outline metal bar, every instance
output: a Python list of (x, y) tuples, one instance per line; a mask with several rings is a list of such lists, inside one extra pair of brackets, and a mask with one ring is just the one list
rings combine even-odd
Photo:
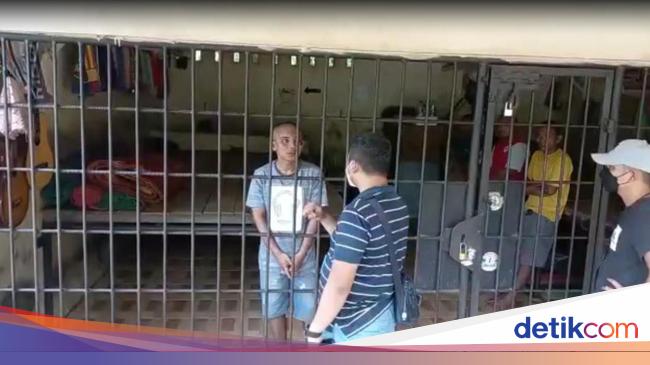
[[(87, 293), (110, 294), (110, 288), (90, 288)], [(168, 293), (173, 294), (187, 294), (191, 293), (191, 289), (168, 289)], [(137, 289), (120, 288), (115, 290), (117, 294), (135, 294)], [(195, 294), (216, 294), (216, 289), (195, 289)], [(63, 293), (82, 293), (86, 290), (82, 288), (64, 288)], [(163, 289), (142, 289), (142, 294), (162, 294)], [(37, 288), (21, 288), (16, 291), (18, 292), (23, 293), (34, 293)], [(237, 294), (242, 291), (239, 289), (223, 289), (222, 293), (231, 294)], [(441, 293), (450, 294), (457, 294), (457, 290), (453, 289), (440, 290)], [(44, 293), (57, 293), (58, 289), (56, 288), (44, 289)], [(255, 289), (251, 289), (246, 291), (249, 293), (261, 294), (262, 290)], [(432, 294), (436, 291), (430, 290), (419, 290), (420, 293), (425, 294)], [(296, 292), (307, 293), (311, 291), (307, 289), (296, 289)], [(483, 289), (480, 293), (492, 293), (494, 289)], [(0, 288), (0, 292), (10, 292), (12, 288)], [(274, 290), (276, 289), (270, 291), (276, 293), (283, 292), (287, 292), (287, 290)], [(578, 294), (582, 291), (574, 289), (575, 290), (570, 290), (571, 293)], [(534, 293), (541, 293), (545, 292), (545, 288), (541, 290), (535, 290)]]
[(163, 46), (163, 108), (165, 112), (163, 114), (163, 171), (164, 175), (163, 182), (163, 232), (162, 237), (163, 245), (162, 268), (163, 268), (162, 277), (162, 312), (163, 328), (167, 327), (167, 267), (168, 244), (167, 235), (168, 192), (168, 127), (169, 121), (168, 110), (169, 106), (168, 93), (168, 48)]
[[(586, 128), (583, 128), (581, 138), (580, 159), (579, 157), (580, 162), (577, 174), (578, 177), (576, 195), (573, 208), (573, 216), (571, 228), (571, 235), (569, 253), (568, 259), (567, 278), (565, 285), (565, 298), (568, 298), (572, 266), (573, 250), (575, 242), (575, 230), (577, 215), (578, 203), (580, 199), (582, 172), (586, 138)], [(591, 77), (587, 77), (585, 85), (585, 104), (583, 122), (583, 126), (586, 126), (588, 120), (591, 92)]]
[[(450, 158), (451, 140), (453, 125), (449, 124), (447, 131), (444, 176), (441, 213), (440, 232), (443, 232), (445, 224), (445, 218), (447, 210), (447, 200), (449, 177), (449, 166)], [(463, 276), (469, 272), (463, 267), (460, 272), (459, 295), (457, 311), (457, 318), (462, 318), (466, 317), (467, 283), (468, 276)], [(453, 108), (456, 91), (456, 85), (458, 69), (458, 64), (454, 62), (452, 82), (452, 88), (450, 98), (450, 122), (453, 118)], [(438, 273), (437, 277), (436, 288), (439, 288), (439, 283), (441, 271), (441, 266), (439, 261), (438, 266)], [(442, 249), (441, 243), (439, 243), (439, 257), (441, 257)], [(439, 307), (439, 296), (436, 296), (436, 307)], [(471, 217), (474, 208), (472, 206), (472, 213), (469, 213)], [(468, 200), (470, 195), (468, 190)], [(477, 97), (477, 105), (478, 103), (478, 95)], [(466, 215), (468, 214), (466, 209)], [(470, 165), (472, 164), (470, 160)]]
[(62, 255), (61, 249), (62, 247), (61, 236), (61, 219), (60, 212), (61, 208), (60, 189), (60, 165), (59, 136), (58, 132), (59, 130), (58, 107), (58, 70), (57, 45), (56, 41), (51, 41), (52, 59), (52, 72), (54, 84), (53, 89), (53, 102), (54, 108), (53, 112), (54, 144), (54, 153), (56, 197), (56, 225), (58, 272), (59, 316), (63, 316), (63, 292), (62, 294), (63, 282)]
[(81, 154), (82, 195), (82, 235), (83, 257), (84, 281), (84, 287), (86, 291), (84, 294), (84, 319), (88, 320), (88, 278), (87, 245), (87, 235), (86, 231), (87, 227), (86, 214), (86, 179), (85, 166), (86, 162), (85, 149), (85, 117), (84, 108), (85, 104), (84, 81), (84, 75), (85, 69), (83, 59), (84, 50), (83, 43), (79, 42), (77, 44), (78, 51), (79, 75), (79, 92), (80, 132)]
[[(14, 260), (15, 252), (13, 219), (13, 204), (7, 204), (8, 214), (8, 230), (7, 230), (9, 238), (10, 257), (9, 261), (10, 265), (11, 298), (12, 307), (16, 308), (16, 293), (15, 270), (15, 264)], [(4, 138), (5, 158), (7, 170), (5, 174), (6, 181), (9, 182), (12, 175), (12, 162), (10, 157), (11, 155), (9, 147), (10, 141), (9, 143), (8, 133), (4, 133)], [(2, 50), (2, 90), (7, 90), (7, 73), (6, 50), (6, 42), (5, 38), (1, 38), (2, 44), (1, 48)], [(8, 93), (4, 92), (3, 102), (4, 114), (3, 122), (5, 127), (5, 131), (9, 131), (8, 116)], [(7, 183), (7, 197), (13, 197), (11, 183)]]
[[(515, 253), (515, 260), (513, 281), (512, 288), (513, 293), (510, 307), (514, 308), (515, 304), (516, 294), (518, 289), (516, 284), (517, 280), (518, 272), (520, 268), (519, 258), (522, 241), (523, 221), (525, 212), (526, 192), (528, 184), (528, 180), (527, 177), (524, 181), (524, 185), (522, 191), (521, 200), (524, 205), (520, 211), (518, 223), (517, 241)], [(533, 129), (532, 124), (534, 114), (535, 98), (536, 95), (534, 90), (532, 90), (531, 95), (530, 108), (529, 112), (528, 125), (527, 146), (526, 150), (529, 151), (530, 149)], [(524, 166), (524, 176), (528, 177), (528, 171), (530, 159), (526, 158)]]
[(644, 68), (644, 74), (640, 101), (639, 106), (637, 122), (636, 138), (639, 139), (641, 136), (641, 127), (644, 114), (645, 106), (645, 102), (647, 82), (648, 72), (648, 68)]
[(398, 118), (398, 124), (397, 139), (395, 149), (396, 156), (395, 159), (395, 190), (399, 192), (399, 174), (400, 154), (401, 144), (402, 122), (403, 116), (404, 98), (406, 83), (406, 61), (402, 61), (401, 64), (402, 65), (401, 70), (400, 93), (399, 111)]
[[(353, 97), (354, 85), (354, 81), (355, 59), (351, 57), (351, 64), (349, 77), (348, 100), (347, 108), (346, 125), (346, 139), (345, 143), (346, 147), (346, 169), (349, 162), (349, 154), (350, 134), (351, 112), (352, 103)], [(347, 188), (348, 184), (347, 179), (344, 179), (343, 196), (343, 205), (347, 204)]]
[(140, 80), (140, 48), (136, 44), (135, 49), (135, 109), (135, 131), (134, 135), (135, 141), (136, 180), (136, 257), (137, 263), (136, 272), (137, 270), (136, 285), (138, 290), (136, 295), (137, 309), (137, 321), (136, 323), (139, 327), (141, 323), (141, 260), (140, 213), (140, 158), (139, 135), (139, 124), (140, 90), (139, 86)]
[[(274, 122), (275, 102), (276, 75), (277, 69), (275, 58), (278, 57), (276, 53), (273, 53), (271, 59), (271, 91), (270, 106), (269, 131), (268, 159), (269, 173), (269, 184), (267, 190), (267, 206), (271, 206), (271, 191), (273, 183), (273, 154), (272, 150)], [(259, 235), (264, 235), (266, 239), (266, 244), (269, 245), (266, 249), (266, 262), (264, 263), (266, 272), (265, 279), (266, 279), (264, 295), (264, 314), (264, 336), (265, 340), (268, 340), (268, 324), (269, 320), (268, 316), (269, 302), (269, 289), (270, 281), (269, 272), (271, 252), (268, 241), (271, 237), (270, 224), (270, 212), (265, 212), (267, 232), (268, 233)], [(263, 241), (264, 237), (260, 239)], [(262, 241), (260, 245), (264, 244)], [(262, 269), (260, 268), (260, 274)]]
[[(600, 242), (604, 237), (609, 195), (607, 191), (601, 188), (601, 180), (596, 172), (591, 214), (592, 217), (598, 216), (597, 224), (590, 224), (589, 235), (589, 244), (587, 248), (587, 254), (585, 266), (585, 272), (583, 284), (583, 292), (586, 294), (590, 292), (593, 282), (592, 274), (595, 274), (595, 268), (599, 263), (601, 256), (604, 252), (600, 251), (601, 246)], [(620, 106), (625, 68), (621, 66), (616, 68), (612, 79), (611, 73), (606, 77), (601, 118), (601, 130), (599, 142), (598, 152), (603, 152), (611, 150), (616, 142), (616, 128), (618, 124), (620, 112)], [(613, 127), (610, 131), (610, 126)]]
[[(499, 231), (497, 257), (502, 258), (502, 253), (503, 243), (507, 208), (504, 205)], [(504, 191), (504, 196), (507, 201), (509, 196), (510, 176), (510, 168), (511, 154), (508, 153), (505, 176)], [(495, 276), (495, 283), (493, 312), (496, 312), (501, 266), (498, 264)], [(510, 119), (509, 125), (508, 148), (508, 152), (512, 146), (514, 135), (514, 126), (515, 116), (513, 115)], [(489, 222), (489, 214), (486, 214), (485, 225), (485, 231), (488, 232)], [(493, 118), (492, 116), (495, 112), (488, 111), (488, 119)], [(489, 169), (483, 169), (483, 175), (489, 175)], [(479, 208), (487, 212), (484, 206), (480, 206)], [(485, 192), (479, 195), (483, 198), (485, 198)], [(486, 138), (486, 145), (491, 139)], [(488, 121), (486, 129), (490, 129)], [(486, 191), (489, 190), (489, 186), (486, 186)], [(484, 159), (484, 164), (489, 160)], [(490, 156), (490, 164), (492, 160), (492, 156)], [(494, 123), (492, 123), (492, 130), (494, 127)], [(516, 92), (513, 88), (513, 93)], [(484, 151), (487, 151), (484, 147)]]
[[(221, 222), (222, 218), (222, 185), (223, 181), (222, 172), (222, 123), (218, 123), (217, 132), (218, 132), (217, 143), (217, 155), (218, 175), (220, 176), (217, 181), (217, 209), (218, 221), (219, 223), (217, 229), (217, 267), (216, 300), (217, 335), (220, 336), (221, 332), (221, 314), (220, 310), (221, 276), (221, 260), (222, 238), (222, 226)], [(223, 52), (219, 50), (214, 52), (219, 52), (218, 73), (218, 92), (217, 99), (219, 115), (217, 120), (221, 121), (222, 117), (221, 113), (223, 106), (222, 100), (223, 92)]]
[[(570, 77), (569, 93), (565, 129), (563, 135), (563, 140), (564, 142), (562, 152), (566, 155), (567, 159), (571, 157), (566, 153), (567, 149), (569, 134), (569, 125), (571, 121), (571, 109), (573, 96), (574, 80), (574, 76)], [(554, 242), (552, 247), (551, 256), (550, 274), (547, 295), (547, 302), (550, 301), (553, 282), (553, 277), (557, 243), (558, 243), (558, 230), (560, 218), (558, 217), (554, 226)], [(560, 173), (559, 186), (557, 191), (557, 195), (555, 211), (560, 213), (560, 203), (562, 195), (562, 190), (564, 186), (565, 157), (563, 155), (560, 164)], [(582, 160), (580, 160), (578, 165), (582, 165)], [(570, 194), (570, 183), (568, 187)], [(571, 180), (571, 175), (569, 175), (569, 180)], [(565, 207), (562, 208), (564, 211)]]
[[(442, 198), (440, 229), (440, 236), (445, 228), (445, 222), (447, 195), (449, 163), (450, 158), (451, 124), (447, 129), (446, 147), (444, 167), (444, 175), (441, 184), (443, 185)], [(439, 291), (442, 274), (442, 261), (441, 261), (443, 253), (442, 240), (438, 238), (438, 260), (436, 266), (437, 270), (435, 288), (435, 307), (439, 309), (440, 305)], [(466, 293), (466, 279), (462, 279), (462, 271), (459, 284), (459, 295), (457, 311), (457, 318), (461, 318), (465, 316), (465, 312), (466, 310), (463, 303), (461, 309), (461, 297), (465, 297)], [(450, 103), (453, 109), (453, 103), (455, 91), (452, 91), (450, 99)], [(438, 323), (438, 313), (436, 310), (434, 320)], [(454, 71), (457, 71), (457, 66), (454, 62)], [(452, 90), (455, 90), (455, 85), (452, 85)], [(430, 113), (429, 107), (425, 113)]]
[[(327, 65), (327, 57), (324, 57), (324, 68), (323, 95), (322, 104), (321, 127), (320, 152), (319, 165), (319, 170), (322, 178), (324, 177), (323, 171), (325, 148), (324, 150), (325, 140), (325, 131), (326, 117), (328, 89), (329, 68)], [(320, 222), (317, 229), (315, 253), (317, 263), (321, 262), (320, 257), (321, 233)], [(314, 303), (314, 308), (317, 308), (318, 302), (318, 285), (319, 273), (317, 269), (314, 282), (315, 284), (313, 289), (315, 302)], [(321, 189), (319, 192), (319, 199), (322, 198), (323, 189), (327, 189), (325, 180), (323, 179), (320, 185)], [(376, 93), (379, 91), (376, 88)], [(321, 199), (321, 204), (323, 203)]]
[[(377, 123), (378, 105), (380, 85), (380, 79), (381, 59), (377, 58), (375, 61), (375, 95), (373, 109), (373, 115), (372, 119), (373, 125), (372, 132), (376, 132)], [(324, 110), (323, 115), (324, 120), (326, 113)], [(325, 85), (325, 89), (328, 87)]]
[[(542, 178), (540, 191), (542, 192), (542, 196), (540, 196), (538, 206), (539, 212), (537, 216), (535, 238), (535, 242), (533, 246), (533, 254), (530, 280), (531, 284), (529, 294), (529, 305), (532, 304), (533, 289), (535, 281), (535, 274), (537, 269), (534, 265), (536, 258), (536, 250), (539, 244), (540, 226), (541, 220), (542, 218), (544, 194), (543, 193), (545, 188), (547, 175), (546, 171), (548, 164), (548, 155), (545, 150), (543, 162), (544, 169), (542, 174)], [(556, 76), (553, 74), (551, 81), (551, 90), (547, 120), (546, 133), (546, 140), (549, 136), (554, 102)]]
[(112, 69), (111, 58), (112, 49), (110, 45), (107, 45), (107, 76), (108, 80), (107, 91), (107, 105), (108, 109), (107, 114), (107, 124), (108, 154), (108, 165), (109, 171), (108, 175), (109, 209), (109, 229), (112, 233), (109, 233), (109, 284), (111, 289), (110, 298), (110, 322), (115, 323), (115, 295), (114, 291), (115, 287), (115, 276), (114, 259), (115, 259), (113, 227), (114, 223), (113, 218), (113, 208), (112, 163), (112, 157), (113, 153), (112, 146), (112, 116), (111, 107), (113, 106), (112, 99)]
[[(417, 234), (415, 253), (416, 261), (419, 254), (420, 241), (421, 235), (420, 228), (422, 220), (422, 206), (423, 202), (424, 180), (428, 134), (429, 119), (430, 115), (431, 84), (431, 72), (432, 64), (430, 60), (427, 64), (426, 77), (427, 77), (426, 96), (426, 109), (425, 116), (421, 157), (420, 178), (417, 214), (417, 219), (416, 236)], [(416, 263), (414, 270), (414, 278), (417, 278), (418, 266)], [(440, 264), (440, 255), (438, 258), (438, 268)], [(434, 315), (437, 320), (437, 310)], [(377, 94), (378, 90), (376, 90)], [(443, 221), (444, 223), (444, 216)]]
[[(242, 202), (246, 202), (246, 178), (248, 163), (247, 165), (248, 141), (248, 119), (249, 99), (248, 101), (249, 92), (250, 55), (246, 50), (245, 55), (244, 105), (244, 112), (243, 155), (243, 173), (245, 177), (242, 180)], [(245, 279), (245, 250), (246, 236), (245, 232), (246, 214), (246, 209), (242, 203), (241, 222), (241, 228), (244, 233), (241, 237), (241, 262), (240, 283), (241, 287), (240, 302), (240, 319), (241, 321), (240, 334), (243, 338), (245, 331), (244, 311), (245, 289), (244, 281)]]
[[(34, 109), (34, 95), (32, 93), (32, 74), (31, 61), (30, 42), (25, 40), (26, 63), (27, 83), (28, 116), (27, 141), (30, 158), (29, 164), (30, 166), (30, 178), (31, 186), (34, 187), (36, 182), (34, 168), (35, 164), (34, 147), (34, 125), (35, 117), (34, 113), (39, 113), (39, 111)], [(39, 264), (38, 255), (36, 209), (36, 197), (35, 190), (33, 187), (30, 191), (32, 230), (33, 268), (35, 286), (39, 288), (35, 295), (35, 312), (39, 313), (42, 310), (41, 305), (40, 296), (42, 289), (39, 282)], [(11, 196), (9, 200), (11, 201)]]
[(196, 116), (195, 112), (196, 106), (196, 66), (195, 49), (191, 48), (191, 66), (190, 71), (191, 75), (190, 86), (191, 90), (190, 92), (191, 108), (192, 112), (191, 119), (191, 187), (190, 195), (191, 197), (190, 206), (190, 229), (191, 233), (190, 238), (190, 287), (192, 291), (190, 297), (190, 328), (193, 332), (195, 324), (195, 264), (195, 236), (194, 232), (195, 224), (195, 209), (196, 187), (196, 179), (195, 175), (196, 169)]
[[(300, 155), (295, 160), (293, 182), (294, 187), (293, 202), (293, 213), (292, 217), (293, 222), (292, 233), (292, 268), (295, 268), (295, 260), (297, 235), (296, 230), (297, 196), (297, 191), (300, 163)], [(290, 281), (291, 285), (289, 299), (290, 299), (289, 312), (289, 324), (288, 341), (292, 343), (293, 337), (293, 317), (295, 309), (293, 305), (294, 299), (295, 281), (293, 276)], [(296, 143), (298, 143), (298, 139), (301, 133), (300, 125), (301, 121), (301, 111), (302, 93), (298, 91), (297, 96), (296, 121)], [(297, 90), (302, 90), (303, 78), (303, 56), (298, 56), (298, 84)]]

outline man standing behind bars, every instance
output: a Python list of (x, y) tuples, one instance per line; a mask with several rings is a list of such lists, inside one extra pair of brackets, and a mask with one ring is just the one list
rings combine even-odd
[(549, 126), (536, 128), (535, 138), (539, 149), (534, 152), (529, 163), (526, 190), (528, 197), (525, 206), (526, 212), (523, 220), (522, 235), (519, 258), (519, 266), (514, 290), (497, 301), (497, 307), (501, 309), (508, 308), (517, 292), (529, 281), (533, 267), (541, 268), (545, 266), (554, 243), (555, 227), (561, 216), (567, 203), (573, 166), (570, 156), (562, 150), (561, 145), (564, 137), (558, 128)]
[[(307, 221), (305, 230), (302, 216), (303, 204), (310, 202), (320, 206), (327, 206), (327, 194), (322, 179), (321, 171), (317, 166), (299, 159), (303, 145), (303, 139), (293, 122), (284, 122), (275, 126), (272, 133), (272, 148), (278, 159), (257, 169), (251, 182), (246, 204), (252, 211), (253, 219), (258, 230), (262, 236), (259, 250), (258, 261), (260, 273), (260, 283), (263, 315), (269, 319), (269, 337), (279, 340), (287, 340), (287, 317), (290, 321), (290, 289), (293, 283), (293, 317), (308, 324), (314, 313), (316, 298), (317, 263), (313, 237), (300, 237), (301, 233), (312, 234), (318, 232), (319, 223), (316, 219)], [(294, 231), (298, 236), (294, 243)], [(272, 174), (272, 187), (269, 178)], [(270, 223), (270, 228), (267, 224), (267, 217)]]

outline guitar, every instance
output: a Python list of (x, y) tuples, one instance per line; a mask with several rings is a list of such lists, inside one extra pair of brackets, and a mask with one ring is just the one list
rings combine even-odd
[[(13, 171), (9, 174), (5, 171), (0, 171), (0, 226), (5, 228), (9, 226), (9, 204), (11, 204), (11, 218), (12, 227), (20, 226), (26, 215), (30, 204), (29, 195), (30, 191), (29, 184), (26, 172), (22, 171)], [(0, 138), (0, 166), (5, 167), (9, 158), (12, 160), (11, 167), (24, 166), (24, 161), (26, 154), (27, 143), (24, 137), (20, 137), (14, 141), (9, 141), (9, 147), (10, 155), (8, 159), (5, 153), (4, 138)], [(7, 183), (11, 188), (11, 199), (8, 199), (8, 194)]]
[[(48, 119), (41, 114), (35, 113), (33, 133), (34, 168), (48, 168), (53, 166), (54, 158), (48, 136), (49, 124)], [(50, 182), (53, 172), (36, 171), (34, 175), (36, 192), (39, 192)]]

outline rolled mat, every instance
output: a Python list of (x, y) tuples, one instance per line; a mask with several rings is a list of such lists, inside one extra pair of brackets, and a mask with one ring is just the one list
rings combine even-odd
[[(162, 155), (152, 154), (150, 155), (144, 155), (140, 160), (140, 175), (139, 179), (140, 183), (140, 200), (147, 204), (157, 204), (163, 201), (164, 176), (143, 176), (142, 174), (148, 172), (153, 172), (162, 173), (164, 169), (164, 161)], [(137, 186), (136, 181), (138, 177), (134, 174), (124, 174), (116, 173), (115, 170), (134, 172), (139, 168), (134, 159), (114, 159), (112, 163), (113, 174), (112, 175), (113, 191), (136, 197), (137, 191)], [(181, 191), (184, 185), (184, 179), (177, 177), (167, 177), (168, 184), (167, 187), (168, 199)], [(94, 174), (92, 173), (87, 175), (87, 181), (108, 190), (109, 182), (109, 178), (108, 174)], [(87, 165), (87, 170), (98, 170), (109, 171), (109, 160), (95, 160)], [(168, 173), (181, 172), (184, 164), (180, 161), (171, 159), (168, 162)]]

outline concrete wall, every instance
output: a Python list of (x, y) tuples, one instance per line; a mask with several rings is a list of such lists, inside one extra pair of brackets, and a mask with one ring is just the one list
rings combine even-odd
[(648, 64), (650, 60), (650, 26), (647, 21), (648, 6), (643, 4), (600, 3), (596, 6), (557, 3), (539, 4), (496, 3), (467, 5), (383, 4), (371, 8), (360, 4), (324, 3), (307, 5), (250, 3), (242, 4), (165, 3), (163, 7), (142, 3), (91, 3), (40, 4), (36, 12), (33, 4), (5, 4), (0, 15), (0, 30), (7, 31), (99, 36), (117, 36), (125, 38), (172, 42), (218, 43), (311, 51), (355, 52), (400, 55), (416, 59), (430, 58), (443, 55), (496, 58), (513, 61), (556, 63)]

